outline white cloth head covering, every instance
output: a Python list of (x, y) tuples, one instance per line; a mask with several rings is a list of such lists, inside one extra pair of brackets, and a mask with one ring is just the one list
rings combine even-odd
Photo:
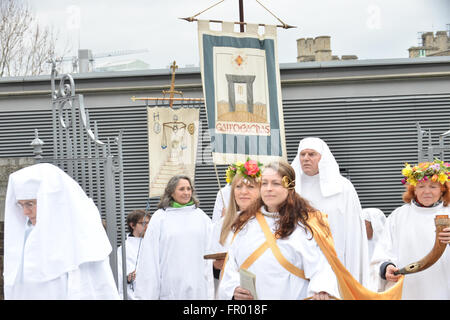
[(384, 226), (386, 221), (386, 217), (382, 211), (380, 209), (376, 208), (363, 208), (362, 211), (361, 215), (363, 220), (365, 220), (370, 221), (372, 226), (373, 232), (373, 239), (376, 239), (375, 240), (379, 239), (383, 231)]
[(296, 184), (295, 188), (297, 193), (301, 194), (301, 182), (303, 175), (305, 175), (301, 167), (300, 160), (300, 152), (305, 149), (312, 149), (321, 154), (321, 158), (319, 162), (319, 171), (320, 187), (322, 196), (327, 197), (341, 192), (342, 190), (341, 175), (339, 170), (339, 166), (329, 148), (327, 144), (322, 139), (315, 137), (307, 137), (300, 141), (296, 157), (291, 164), (295, 171), (296, 177)]
[[(43, 163), (27, 167), (12, 173), (9, 178), (5, 204), (4, 259), (4, 282), (5, 286), (13, 285), (21, 265), (22, 254), (24, 251), (23, 270), (23, 282), (44, 282), (57, 278), (67, 272), (77, 269), (79, 265), (86, 262), (99, 261), (106, 259), (112, 249), (102, 224), (99, 212), (93, 201), (87, 196), (77, 182), (60, 169), (52, 164)], [(21, 208), (17, 204), (17, 200), (36, 199), (37, 203), (36, 223), (24, 246), (24, 236), (27, 220)]]

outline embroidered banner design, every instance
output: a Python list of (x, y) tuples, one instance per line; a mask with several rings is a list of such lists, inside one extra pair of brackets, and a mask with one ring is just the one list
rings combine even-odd
[(147, 107), (148, 129), (149, 169), (150, 180), (149, 197), (154, 197), (163, 195), (166, 186), (171, 177), (178, 174), (183, 174), (189, 176), (194, 181), (197, 147), (199, 123), (199, 108), (183, 108), (173, 109), (169, 107)]
[(226, 22), (222, 23), (222, 31), (209, 30), (209, 21), (199, 20), (198, 25), (201, 68), (202, 80), (213, 159), (215, 164), (227, 164), (240, 160), (244, 162), (247, 156), (265, 163), (282, 158), (286, 159), (286, 151), (279, 68), (277, 56), (276, 26), (265, 26), (265, 35), (258, 34), (258, 25), (247, 24), (246, 33), (235, 32), (233, 23)]

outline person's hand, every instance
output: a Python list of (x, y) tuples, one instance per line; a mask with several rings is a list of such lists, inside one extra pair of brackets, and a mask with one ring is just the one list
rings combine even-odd
[(129, 283), (133, 282), (136, 278), (136, 271), (134, 271), (130, 273), (127, 278), (128, 282)]
[(215, 269), (221, 270), (223, 266), (224, 262), (224, 259), (216, 259), (215, 261), (214, 259), (213, 265)]
[(446, 227), (448, 228), (444, 228), (443, 231), (438, 234), (438, 239), (439, 239), (441, 243), (448, 244), (450, 244), (450, 227)]
[(331, 298), (329, 294), (323, 291), (322, 291), (318, 293), (316, 293), (314, 294), (311, 299), (314, 300), (330, 300), (330, 298)]
[(396, 275), (393, 273), (399, 271), (399, 269), (392, 265), (388, 265), (386, 269), (386, 273), (385, 274), (386, 280), (393, 282), (397, 282), (401, 276), (401, 274)]
[(238, 286), (239, 287), (236, 287), (233, 295), (235, 300), (254, 300), (254, 298), (251, 294), (250, 291), (247, 290)]

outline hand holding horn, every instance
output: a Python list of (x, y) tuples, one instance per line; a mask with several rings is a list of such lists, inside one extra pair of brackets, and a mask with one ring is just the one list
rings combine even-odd
[(394, 273), (395, 275), (400, 274), (407, 274), (414, 273), (425, 270), (434, 264), (442, 255), (445, 250), (450, 239), (450, 220), (447, 215), (437, 215), (435, 218), (436, 232), (436, 236), (434, 245), (432, 249), (425, 257), (418, 261), (407, 265)]

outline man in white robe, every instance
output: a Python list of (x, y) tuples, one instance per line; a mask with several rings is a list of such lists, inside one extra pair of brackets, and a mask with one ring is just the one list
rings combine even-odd
[(326, 143), (319, 138), (309, 137), (300, 141), (296, 157), (291, 164), (295, 171), (296, 175), (295, 189), (301, 196), (309, 201), (313, 207), (328, 215), (328, 219), (336, 250), (339, 259), (354, 278), (364, 285), (368, 285), (369, 277), (369, 266), (368, 245), (365, 224), (361, 217), (362, 210), (358, 195), (352, 183), (340, 174), (339, 166)]
[(108, 257), (112, 249), (102, 224), (100, 215), (96, 206), (73, 179), (54, 165), (43, 163), (24, 168), (10, 174), (5, 205), (5, 217), (4, 292), (5, 299), (119, 299), (118, 293), (110, 266)]
[(142, 300), (199, 300), (214, 299), (214, 289), (212, 261), (202, 258), (207, 253), (212, 225), (211, 220), (202, 210), (192, 205), (179, 208), (169, 207), (165, 209), (159, 209), (153, 214), (142, 242), (140, 255), (137, 263), (135, 293), (136, 298)]

